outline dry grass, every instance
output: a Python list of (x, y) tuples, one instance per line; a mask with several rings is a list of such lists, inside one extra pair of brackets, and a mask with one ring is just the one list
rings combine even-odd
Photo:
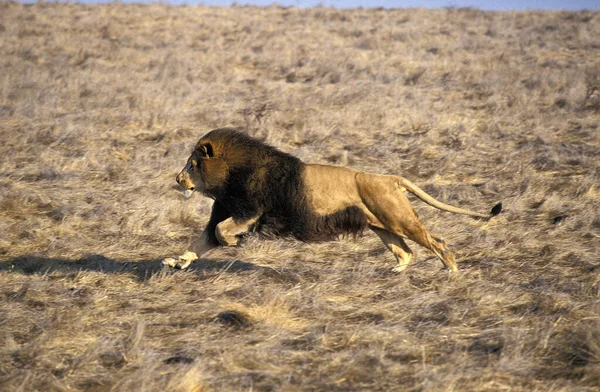
[[(594, 391), (600, 387), (600, 43), (600, 12), (532, 12), (496, 13), (471, 10), (364, 10), (174, 7), (165, 6), (48, 4), (24, 5), (0, 1), (0, 390), (128, 390), (160, 391), (221, 390)], [(189, 202), (172, 185), (196, 139), (215, 126), (244, 126), (250, 133), (308, 161), (349, 165), (353, 168), (404, 175), (447, 203), (483, 211), (503, 199), (506, 212), (489, 223), (440, 212), (414, 202), (427, 227), (445, 237), (457, 254), (461, 273), (450, 277), (431, 254), (415, 245), (417, 261), (405, 274), (392, 273), (393, 259), (374, 235), (311, 246), (286, 240), (263, 242), (252, 237), (243, 248), (219, 249), (187, 271), (163, 270), (158, 260), (179, 254), (206, 221), (211, 202), (196, 196)]]

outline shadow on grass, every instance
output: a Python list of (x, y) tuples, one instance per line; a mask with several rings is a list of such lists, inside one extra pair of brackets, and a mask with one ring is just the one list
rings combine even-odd
[[(0, 262), (0, 271), (10, 271), (28, 275), (54, 273), (74, 273), (82, 271), (96, 271), (111, 274), (132, 274), (142, 281), (159, 272), (174, 273), (180, 270), (162, 266), (162, 259), (131, 261), (117, 260), (100, 255), (91, 255), (76, 260), (30, 256), (26, 255)], [(193, 263), (186, 271), (199, 273), (206, 272), (210, 275), (220, 273), (233, 273), (245, 271), (266, 269), (265, 267), (257, 266), (240, 260), (224, 261), (217, 261), (209, 259), (200, 259)]]

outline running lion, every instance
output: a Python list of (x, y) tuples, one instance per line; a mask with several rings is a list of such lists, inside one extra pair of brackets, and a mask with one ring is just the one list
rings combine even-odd
[(252, 232), (291, 236), (305, 242), (334, 240), (343, 234), (361, 234), (367, 227), (375, 232), (398, 261), (394, 271), (404, 271), (409, 264), (413, 254), (404, 239), (409, 239), (432, 251), (449, 271), (457, 271), (457, 266), (453, 255), (444, 241), (426, 229), (413, 209), (405, 193), (410, 192), (426, 203), (441, 210), (487, 219), (500, 213), (502, 207), (500, 202), (487, 215), (451, 206), (436, 200), (410, 181), (400, 176), (375, 174), (334, 166), (303, 163), (300, 159), (278, 150), (233, 128), (220, 128), (207, 133), (196, 145), (183, 170), (177, 175), (176, 180), (182, 187), (187, 199), (196, 191), (214, 200), (209, 222), (198, 239), (193, 242), (181, 257), (164, 259), (163, 264), (184, 269), (214, 247), (238, 245), (242, 235)]

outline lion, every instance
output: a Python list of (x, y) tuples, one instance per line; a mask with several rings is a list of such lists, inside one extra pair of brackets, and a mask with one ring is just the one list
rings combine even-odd
[(279, 236), (290, 236), (305, 242), (334, 240), (341, 235), (360, 235), (367, 227), (377, 234), (396, 259), (395, 271), (405, 271), (414, 255), (404, 239), (411, 240), (433, 252), (441, 261), (446, 269), (454, 272), (458, 270), (453, 254), (442, 239), (427, 230), (412, 207), (405, 193), (409, 192), (426, 203), (441, 210), (487, 219), (500, 213), (502, 207), (500, 202), (487, 215), (451, 206), (436, 200), (410, 181), (400, 176), (375, 174), (335, 166), (303, 163), (299, 158), (283, 152), (234, 128), (220, 128), (209, 132), (198, 141), (185, 166), (175, 179), (183, 189), (184, 197), (189, 199), (195, 191), (214, 200), (209, 221), (198, 239), (192, 242), (185, 253), (176, 259), (170, 257), (162, 261), (164, 265), (184, 269), (212, 249), (222, 246), (237, 246), (244, 235), (254, 232)]

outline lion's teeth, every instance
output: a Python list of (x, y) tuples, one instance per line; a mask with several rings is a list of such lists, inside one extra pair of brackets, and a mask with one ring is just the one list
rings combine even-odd
[(193, 191), (191, 190), (185, 190), (183, 193), (183, 194), (186, 199), (191, 197), (193, 193)]

